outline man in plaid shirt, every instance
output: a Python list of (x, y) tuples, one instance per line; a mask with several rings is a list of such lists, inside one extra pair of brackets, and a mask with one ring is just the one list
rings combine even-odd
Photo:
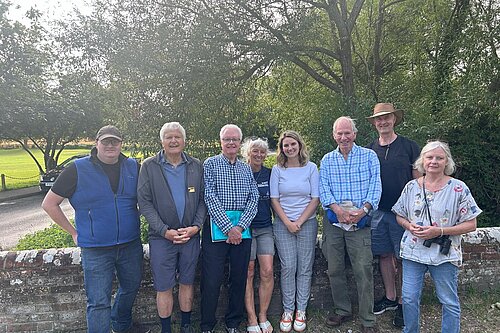
[(334, 305), (332, 316), (327, 319), (327, 325), (335, 327), (352, 318), (352, 311), (345, 270), (345, 249), (348, 252), (357, 286), (358, 292), (359, 316), (362, 324), (361, 333), (375, 332), (375, 316), (373, 310), (373, 284), (371, 238), (370, 227), (367, 226), (368, 215), (372, 209), (377, 209), (381, 194), (380, 164), (375, 152), (369, 149), (357, 146), (355, 142), (357, 130), (354, 121), (348, 117), (339, 117), (333, 125), (333, 138), (339, 144), (337, 148), (323, 157), (320, 167), (320, 200), (323, 207), (329, 211), (323, 223), (324, 233), (324, 242), (323, 249), (328, 261), (328, 273), (330, 281)]
[[(242, 139), (241, 129), (237, 125), (230, 124), (223, 126), (220, 132), (220, 140), (223, 153), (207, 159), (204, 164), (205, 200), (209, 214), (209, 218), (204, 224), (202, 235), (201, 309), (201, 320), (200, 324), (202, 332), (213, 332), (216, 322), (216, 312), (221, 285), (224, 277), (225, 260), (229, 257), (229, 300), (225, 317), (225, 330), (229, 333), (235, 333), (239, 332), (238, 328), (243, 318), (245, 293), (247, 273), (251, 247), (251, 239), (242, 239), (242, 232), (249, 227), (251, 222), (256, 215), (259, 197), (258, 189), (250, 167), (237, 159)], [(226, 241), (216, 242), (212, 241), (210, 223), (215, 223), (220, 229), (228, 237)], [(242, 215), (234, 226), (226, 213), (228, 211), (238, 211)]]

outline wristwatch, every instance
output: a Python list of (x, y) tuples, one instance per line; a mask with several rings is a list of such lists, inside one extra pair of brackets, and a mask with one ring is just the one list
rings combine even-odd
[(369, 214), (371, 210), (372, 209), (369, 209), (365, 206), (362, 207), (362, 208), (366, 215), (370, 215)]

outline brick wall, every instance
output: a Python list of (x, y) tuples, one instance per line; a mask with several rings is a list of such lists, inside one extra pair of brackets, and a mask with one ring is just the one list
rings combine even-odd
[[(80, 264), (80, 252), (77, 247), (67, 249), (53, 249), (37, 251), (0, 252), (0, 333), (13, 332), (85, 332), (85, 297), (83, 289), (83, 276)], [(500, 273), (500, 228), (483, 228), (464, 237), (464, 263), (459, 277), (461, 289), (471, 288), (484, 289), (496, 286)], [(144, 248), (145, 262), (145, 271), (140, 292), (134, 308), (134, 320), (147, 324), (156, 322), (156, 305), (149, 264), (149, 250), (147, 244)], [(318, 247), (314, 264), (313, 281), (310, 304), (310, 308), (328, 309), (332, 303), (327, 273), (327, 264)], [(281, 311), (279, 281), (279, 260), (275, 259), (275, 278), (276, 284), (269, 314), (279, 315)], [(375, 273), (376, 296), (381, 294), (380, 281), (376, 263), (374, 263)], [(224, 313), (226, 290), (224, 286), (219, 303), (219, 314)], [(195, 300), (194, 319), (199, 319), (198, 303), (200, 288), (196, 288)], [(354, 279), (350, 278), (353, 284), (351, 296), (356, 299)], [(199, 275), (195, 283), (199, 286)]]

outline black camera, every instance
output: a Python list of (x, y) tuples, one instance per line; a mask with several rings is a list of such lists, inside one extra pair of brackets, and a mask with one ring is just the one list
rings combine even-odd
[(430, 248), (433, 243), (439, 244), (440, 248), (440, 253), (444, 255), (448, 255), (452, 241), (449, 239), (449, 235), (444, 235), (442, 236), (441, 236), (430, 239), (425, 240), (423, 244), (426, 247)]

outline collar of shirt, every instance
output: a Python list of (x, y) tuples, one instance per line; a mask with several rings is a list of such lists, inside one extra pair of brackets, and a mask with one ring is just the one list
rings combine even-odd
[[(356, 154), (356, 152), (361, 148), (355, 144), (357, 143), (353, 143), (353, 146), (349, 152), (348, 156), (349, 155)], [(338, 146), (337, 147), (337, 148), (333, 151), (337, 154), (341, 155), (343, 158), (343, 156)]]
[[(160, 152), (160, 164), (164, 165), (165, 164), (169, 165), (170, 166), (174, 166), (165, 158), (163, 150), (161, 151)], [(187, 159), (184, 153), (185, 152), (181, 153), (181, 158), (182, 160), (180, 164), (182, 164), (187, 163)]]
[(234, 165), (238, 163), (239, 161), (238, 157), (233, 164), (232, 162), (231, 164), (231, 162), (224, 154), (220, 154), (221, 159), (227, 163), (229, 165)]

